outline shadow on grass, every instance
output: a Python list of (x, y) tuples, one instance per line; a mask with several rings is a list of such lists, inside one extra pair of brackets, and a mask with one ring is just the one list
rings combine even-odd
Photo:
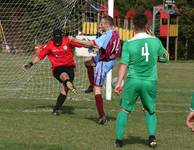
[[(96, 123), (98, 122), (98, 117), (88, 117), (84, 119), (90, 120)], [(115, 121), (116, 119), (116, 117), (114, 117), (106, 116), (107, 123), (108, 122)]]
[(53, 107), (53, 106), (49, 104), (50, 105), (46, 105), (36, 106), (37, 109), (52, 109)]
[(128, 136), (128, 138), (123, 140), (124, 145), (130, 145), (137, 144), (141, 144), (145, 146), (147, 146), (147, 140), (137, 136)]
[[(76, 114), (74, 112), (75, 108), (72, 106), (68, 106), (64, 105), (64, 107), (63, 105), (61, 109), (60, 109), (62, 114)], [(40, 109), (46, 109), (51, 110), (52, 113), (52, 111), (54, 106), (52, 105), (46, 105), (42, 106), (38, 106), (35, 108)]]
[(62, 114), (69, 114), (74, 115), (75, 114), (74, 109), (75, 111), (75, 108), (71, 106), (67, 106), (65, 105), (61, 108)]

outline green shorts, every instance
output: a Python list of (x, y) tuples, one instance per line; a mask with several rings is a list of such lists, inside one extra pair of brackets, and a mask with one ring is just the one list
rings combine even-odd
[(157, 99), (157, 81), (145, 80), (138, 79), (132, 78), (127, 78), (127, 79), (125, 82), (121, 97), (120, 106), (124, 109), (130, 112), (134, 111), (135, 109), (136, 101), (138, 97), (140, 97), (143, 107), (150, 113), (154, 113), (155, 111), (155, 107)]

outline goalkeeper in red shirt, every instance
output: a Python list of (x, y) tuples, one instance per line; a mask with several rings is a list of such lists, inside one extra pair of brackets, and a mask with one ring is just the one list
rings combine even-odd
[(75, 42), (69, 40), (68, 37), (63, 37), (62, 32), (60, 29), (54, 29), (53, 32), (52, 39), (47, 42), (40, 52), (36, 54), (36, 56), (32, 58), (31, 62), (28, 63), (23, 66), (25, 70), (29, 69), (35, 64), (42, 60), (43, 60), (47, 55), (49, 59), (52, 67), (52, 71), (55, 78), (62, 84), (60, 93), (57, 99), (56, 104), (53, 109), (53, 115), (57, 115), (56, 116), (60, 114), (59, 111), (63, 104), (67, 96), (68, 91), (70, 90), (75, 94), (77, 94), (77, 92), (73, 85), (74, 75), (75, 64), (73, 48), (76, 47), (81, 47), (81, 45)]

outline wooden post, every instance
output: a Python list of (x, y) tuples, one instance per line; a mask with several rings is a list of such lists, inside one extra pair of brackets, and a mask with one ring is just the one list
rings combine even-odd
[(166, 45), (166, 49), (169, 53), (170, 55), (169, 48), (169, 40), (170, 26), (170, 15), (169, 18), (167, 20), (167, 32)]
[[(178, 47), (178, 34), (177, 34), (175, 40), (175, 61), (177, 61)], [(176, 23), (178, 26), (179, 19), (178, 15), (176, 18)], [(178, 27), (177, 29), (177, 33), (178, 33)]]

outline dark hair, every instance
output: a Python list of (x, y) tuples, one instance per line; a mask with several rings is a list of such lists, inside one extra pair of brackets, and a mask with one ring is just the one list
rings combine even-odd
[(54, 29), (53, 32), (53, 41), (55, 46), (60, 46), (62, 43), (62, 37), (63, 39), (62, 30), (60, 29)]
[(52, 35), (55, 36), (62, 36), (62, 30), (58, 28), (54, 28), (53, 31)]
[(147, 19), (145, 15), (143, 14), (136, 14), (136, 15), (133, 20), (133, 23), (135, 27), (135, 29), (140, 30), (138, 29), (142, 30), (140, 29), (145, 29), (147, 24)]
[(111, 26), (115, 25), (114, 24), (114, 21), (112, 17), (110, 16), (104, 16), (106, 17), (102, 17), (102, 19), (105, 19), (110, 25)]

